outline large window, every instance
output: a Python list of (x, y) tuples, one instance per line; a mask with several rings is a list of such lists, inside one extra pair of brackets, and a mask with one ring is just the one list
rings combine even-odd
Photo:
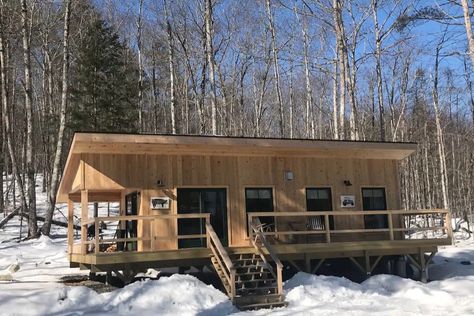
[[(273, 195), (272, 188), (245, 188), (246, 210), (247, 213), (254, 212), (274, 212), (273, 201)], [(274, 225), (274, 217), (259, 217), (260, 221), (268, 227)]]
[[(386, 203), (385, 188), (362, 188), (363, 210), (371, 211), (371, 210), (375, 211), (380, 210), (386, 210)], [(382, 214), (377, 215), (365, 215), (364, 217), (365, 229), (371, 229), (388, 228), (388, 223), (387, 216)]]
[[(307, 211), (332, 211), (332, 196), (330, 188), (306, 188), (306, 197)], [(309, 218), (307, 224), (308, 228), (313, 229), (324, 229), (324, 216), (318, 216), (313, 218)], [(334, 229), (334, 223), (333, 216), (329, 216), (330, 229)]]

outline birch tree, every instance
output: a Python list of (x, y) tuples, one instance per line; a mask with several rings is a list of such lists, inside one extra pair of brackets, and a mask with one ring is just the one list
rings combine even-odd
[(274, 22), (273, 14), (271, 8), (270, 0), (265, 0), (267, 16), (268, 20), (268, 24), (270, 31), (272, 48), (273, 58), (274, 77), (277, 93), (277, 98), (279, 113), (279, 126), (280, 136), (284, 138), (284, 115), (283, 100), (281, 88), (279, 64), (277, 43), (276, 42), (276, 32)]
[(206, 45), (206, 52), (209, 69), (210, 92), (211, 94), (210, 98), (211, 100), (211, 116), (212, 134), (217, 136), (217, 106), (216, 95), (215, 72), (214, 54), (213, 41), (213, 30), (212, 15), (213, 7), (212, 0), (205, 0), (205, 23)]
[(71, 0), (65, 0), (64, 26), (63, 29), (63, 54), (62, 77), (62, 81), (61, 102), (59, 114), (59, 125), (56, 143), (56, 148), (54, 156), (53, 169), (51, 179), (51, 184), (49, 192), (48, 202), (44, 225), (42, 227), (42, 234), (49, 236), (51, 228), (51, 223), (55, 209), (56, 199), (61, 170), (61, 159), (63, 155), (64, 140), (64, 136), (66, 124), (67, 107), (68, 103), (69, 73), (69, 61), (70, 57), (69, 50), (69, 30), (71, 10)]
[(28, 201), (28, 236), (33, 237), (37, 236), (38, 232), (36, 213), (35, 171), (34, 160), (34, 153), (33, 134), (34, 130), (33, 121), (33, 106), (31, 70), (30, 34), (29, 17), (30, 13), (28, 9), (27, 0), (21, 0), (22, 37), (23, 49), (24, 80), (23, 85), (25, 97), (25, 108), (27, 124), (26, 137), (26, 184)]

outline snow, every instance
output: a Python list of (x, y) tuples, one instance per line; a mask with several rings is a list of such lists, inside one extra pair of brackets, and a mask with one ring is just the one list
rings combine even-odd
[[(463, 315), (474, 315), (474, 240), (457, 239), (456, 245), (442, 248), (434, 258), (429, 270), (430, 283), (425, 283), (390, 275), (376, 275), (359, 284), (344, 278), (329, 276), (318, 276), (300, 272), (284, 284), (284, 290), (289, 307), (247, 312), (239, 312), (231, 303), (225, 294), (189, 275), (160, 276), (157, 280), (138, 281), (120, 289), (100, 294), (84, 286), (67, 286), (59, 282), (61, 277), (88, 273), (68, 266), (65, 228), (54, 227), (53, 238), (44, 237), (18, 243), (20, 220), (14, 217), (0, 232), (0, 271), (6, 269), (12, 264), (18, 264), (21, 270), (12, 273), (13, 281), (0, 281), (0, 315), (7, 315), (152, 315), (338, 315), (444, 315), (448, 314)], [(44, 213), (46, 196), (38, 188), (39, 213)], [(152, 270), (147, 275), (159, 276), (159, 271)], [(64, 220), (62, 214), (57, 214), (55, 219)], [(23, 238), (26, 233), (26, 226), (23, 222)], [(65, 215), (65, 206), (61, 210)]]

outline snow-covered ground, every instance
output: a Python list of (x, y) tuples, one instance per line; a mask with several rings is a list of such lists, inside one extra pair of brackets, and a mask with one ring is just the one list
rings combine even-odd
[[(84, 286), (66, 286), (58, 281), (64, 276), (85, 273), (75, 269), (69, 268), (66, 256), (65, 228), (54, 228), (55, 239), (44, 238), (18, 243), (19, 220), (15, 217), (0, 232), (0, 270), (6, 269), (10, 264), (16, 263), (20, 264), (20, 270), (13, 274), (13, 281), (0, 281), (0, 315), (212, 315), (368, 315), (444, 315), (448, 314), (463, 315), (474, 315), (474, 240), (458, 240), (455, 246), (442, 248), (434, 259), (434, 264), (430, 266), (429, 275), (433, 281), (426, 284), (390, 275), (375, 275), (359, 285), (344, 278), (312, 275), (304, 273), (299, 273), (285, 283), (284, 290), (289, 305), (285, 308), (247, 312), (239, 312), (232, 305), (225, 294), (189, 275), (174, 275), (153, 280), (139, 281), (112, 292), (100, 294)], [(38, 192), (39, 207), (40, 213), (45, 210), (44, 195)], [(60, 214), (55, 218), (60, 219)]]

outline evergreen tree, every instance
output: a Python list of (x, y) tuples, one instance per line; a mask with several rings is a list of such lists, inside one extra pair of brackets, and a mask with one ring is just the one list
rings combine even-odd
[(136, 83), (138, 79), (138, 69), (134, 63), (126, 58), (131, 54), (127, 47), (119, 41), (119, 36), (102, 20), (97, 17), (90, 25), (82, 40), (75, 66), (75, 79), (71, 83), (71, 98), (72, 104), (70, 125), (73, 130), (80, 131), (103, 131), (136, 132), (138, 124), (138, 109), (137, 105), (138, 91)]

